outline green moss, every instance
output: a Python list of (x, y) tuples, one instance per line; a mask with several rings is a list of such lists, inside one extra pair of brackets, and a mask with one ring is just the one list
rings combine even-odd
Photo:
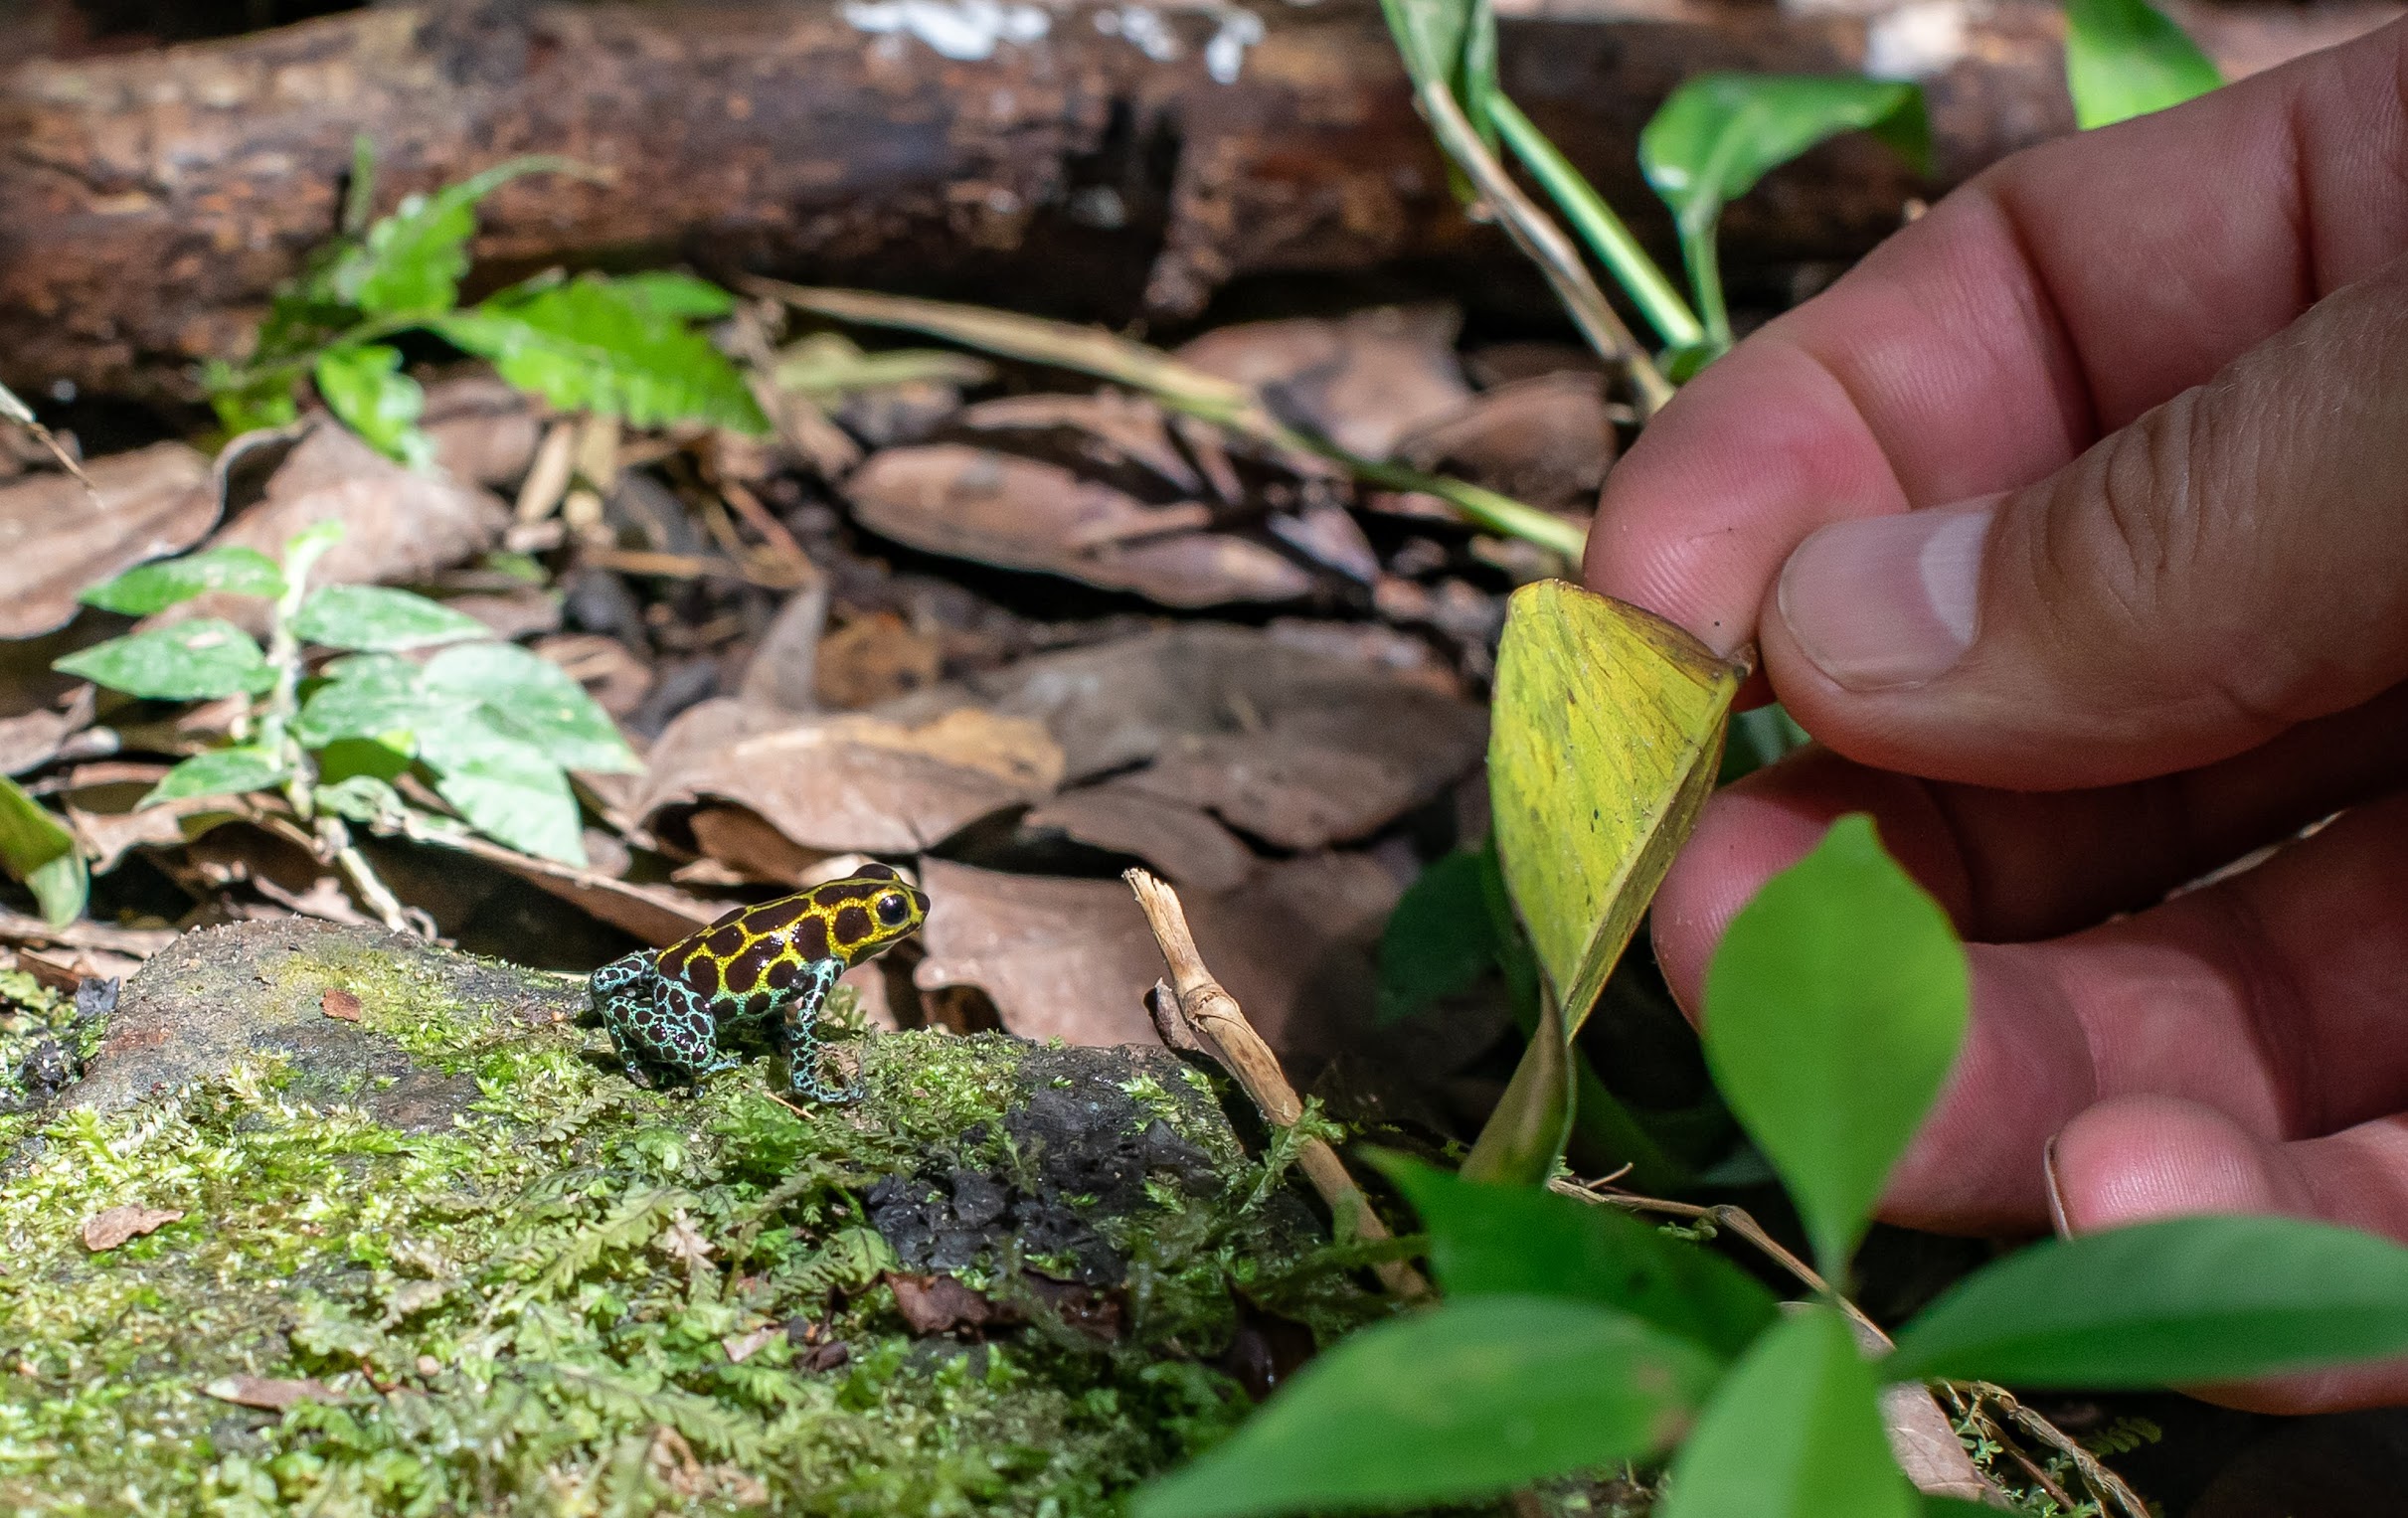
[[(291, 1097), (282, 1066), (258, 1061), (103, 1119), (75, 1109), (49, 1120), (14, 1159), (0, 1213), (0, 1512), (735, 1512), (1063, 1515), (1113, 1509), (1121, 1490), (1223, 1433), (1244, 1408), (1234, 1384), (1201, 1360), (1229, 1338), (1240, 1288), (1330, 1331), (1380, 1309), (1337, 1260), (1314, 1255), (1308, 1215), (1251, 1171), (1202, 1093), (1140, 1076), (1141, 1109), (1169, 1123), (1229, 1178), (1230, 1206), (1160, 1185), (1139, 1212), (1096, 1224), (1128, 1258), (1126, 1333), (1102, 1343), (1038, 1308), (1028, 1329), (976, 1346), (911, 1338), (880, 1275), (895, 1263), (861, 1201), (877, 1178), (939, 1164), (1018, 1164), (1005, 1114), (1056, 1074), (1022, 1067), (1054, 1058), (1003, 1036), (889, 1035), (861, 1048), (870, 1098), (857, 1107), (784, 1107), (758, 1064), (716, 1079), (692, 1098), (635, 1090), (563, 1023), (530, 1028), (425, 993), (419, 975), (351, 950), (293, 957), (281, 977), (312, 995), (331, 981), (361, 997), (365, 1024), (476, 1078), (481, 1096), (447, 1132), (401, 1133), (350, 1107), (313, 1108)], [(332, 1399), (263, 1412), (210, 1394), (233, 1376), (319, 1381)], [(84, 1221), (125, 1202), (184, 1214), (106, 1254), (84, 1248)], [(841, 1368), (809, 1369), (811, 1347), (842, 1342), (851, 1354)], [(1003, 1258), (977, 1277), (1009, 1286), (1015, 1262)], [(0, 1140), (24, 1133), (29, 1119), (0, 1119)]]

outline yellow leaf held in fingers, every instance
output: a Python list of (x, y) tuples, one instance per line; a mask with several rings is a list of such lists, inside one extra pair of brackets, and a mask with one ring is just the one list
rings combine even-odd
[(1488, 762), (1495, 835), (1505, 884), (1560, 1003), (1567, 1038), (1579, 1030), (1717, 777), (1727, 713), (1744, 671), (1663, 618), (1560, 581), (1540, 581), (1513, 594), (1498, 656)]

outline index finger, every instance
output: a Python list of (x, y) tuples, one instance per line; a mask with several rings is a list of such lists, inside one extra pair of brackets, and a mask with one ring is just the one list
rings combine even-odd
[(2035, 147), (1993, 166), (1881, 247), (1827, 291), (1764, 328), (1697, 377), (1651, 424), (1608, 479), (1584, 568), (1591, 587), (1666, 615), (1728, 654), (1753, 641), (1760, 604), (1788, 555), (1810, 532), (1835, 520), (1940, 505), (2018, 487), (2058, 469), (2099, 437), (2197, 383), (2286, 325), (2323, 295), (2372, 271), (2408, 246), (2408, 22), (2401, 22), (2159, 113)]

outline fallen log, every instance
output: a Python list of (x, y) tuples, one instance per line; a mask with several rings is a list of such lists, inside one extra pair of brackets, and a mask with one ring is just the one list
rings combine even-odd
[[(476, 250), (486, 283), (551, 265), (686, 259), (708, 272), (753, 271), (917, 290), (1084, 317), (1179, 323), (1240, 276), (1419, 263), (1463, 287), (1534, 289), (1501, 238), (1461, 215), (1373, 7), (1359, 0), (1243, 9), (1227, 0), (1145, 6), (1074, 0), (805, 0), (801, 4), (592, 5), (546, 0), (437, 0), (372, 8), (242, 38), (81, 61), (24, 63), (0, 81), (0, 381), (38, 396), (66, 381), (87, 392), (188, 398), (197, 360), (243, 354), (266, 296), (336, 225), (356, 135), (377, 147), (379, 207), (521, 152), (562, 153), (603, 173), (522, 178), (488, 201)], [(1637, 127), (1681, 77), (1712, 68), (1834, 72), (1873, 63), (1925, 76), (1934, 108), (1939, 164), (1928, 184), (1867, 141), (1834, 142), (1773, 179), (1727, 218), (1725, 266), (1738, 271), (1852, 256), (1897, 225), (1903, 208), (2025, 142), (2068, 128), (2054, 5), (2018, 0), (1954, 11), (1942, 0), (1875, 15), (1695, 0), (1591, 0), (1582, 20), (1512, 19), (1502, 28), (1503, 76), (1513, 95), (1659, 247), (1669, 231), (1632, 161)], [(2397, 10), (2284, 5), (2236, 8), (2223, 24), (2261, 57), (2280, 57)]]

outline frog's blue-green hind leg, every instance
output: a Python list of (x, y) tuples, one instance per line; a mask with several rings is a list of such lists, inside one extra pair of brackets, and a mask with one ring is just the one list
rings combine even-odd
[(662, 1073), (694, 1082), (742, 1063), (716, 1050), (715, 1026), (707, 1005), (690, 988), (659, 976), (653, 954), (640, 950), (596, 970), (591, 980), (592, 1015), (607, 1029), (629, 1080), (640, 1087), (656, 1087)]
[(788, 1063), (788, 1092), (830, 1104), (850, 1103), (861, 1098), (865, 1088), (858, 1080), (846, 1087), (831, 1086), (821, 1078), (819, 1067), (823, 1046), (816, 1033), (818, 1017), (826, 997), (845, 968), (837, 959), (829, 958), (808, 962), (796, 997), (777, 1026)]

